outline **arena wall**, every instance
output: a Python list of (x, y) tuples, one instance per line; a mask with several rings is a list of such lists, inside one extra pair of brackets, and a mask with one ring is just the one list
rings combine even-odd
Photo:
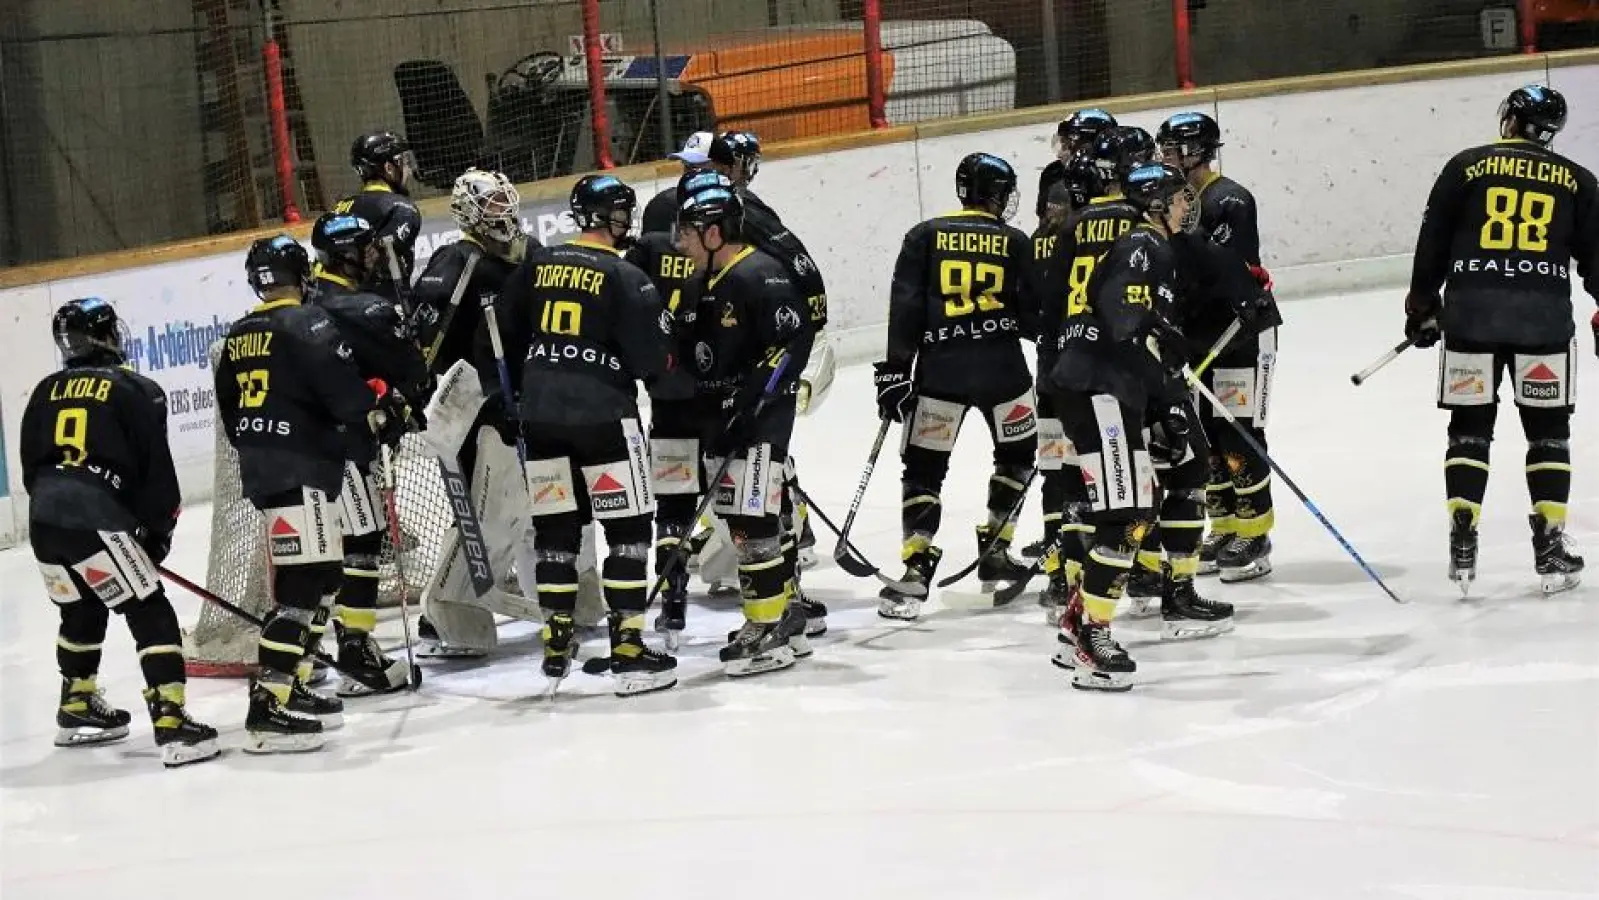
[[(1445, 160), (1462, 148), (1494, 138), (1496, 105), (1515, 85), (1544, 80), (1567, 93), (1573, 116), (1557, 147), (1591, 169), (1599, 169), (1599, 51), (1572, 52), (1245, 84), (1125, 98), (1102, 103), (1125, 121), (1151, 129), (1179, 109), (1203, 109), (1218, 118), (1224, 133), (1223, 166), (1254, 191), (1261, 209), (1264, 256), (1283, 299), (1402, 284), (1408, 278), (1409, 252), (1431, 182)], [(30, 390), (58, 362), (47, 332), (53, 309), (69, 298), (96, 294), (112, 301), (130, 327), (132, 363), (162, 384), (171, 399), (171, 439), (186, 500), (203, 501), (211, 491), (214, 439), (211, 379), (206, 349), (253, 300), (242, 278), (241, 254), (257, 232), (0, 271), (0, 410), (5, 458), (0, 489), (0, 546), (20, 540), (27, 522), (15, 440)], [(901, 237), (916, 222), (954, 206), (953, 171), (959, 157), (978, 149), (1006, 156), (1022, 175), (1024, 195), (1019, 225), (1029, 230), (1036, 175), (1048, 160), (1053, 123), (1068, 112), (1057, 106), (771, 147), (756, 186), (805, 240), (828, 278), (833, 336), (849, 362), (880, 355), (889, 276)], [(545, 242), (566, 240), (576, 231), (562, 211), (572, 178), (523, 185), (526, 227)], [(455, 237), (443, 201), (428, 201), (419, 258)], [(617, 170), (645, 198), (676, 180), (676, 166), (656, 165)], [(1399, 327), (1398, 309), (1392, 322), (1373, 323), (1373, 347), (1382, 347)]]

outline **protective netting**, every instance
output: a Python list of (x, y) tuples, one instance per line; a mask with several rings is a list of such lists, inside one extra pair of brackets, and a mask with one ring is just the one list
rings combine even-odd
[[(437, 195), (467, 166), (499, 168), (521, 182), (593, 169), (597, 130), (616, 165), (661, 158), (697, 129), (748, 128), (770, 141), (852, 132), (869, 127), (868, 65), (881, 75), (887, 124), (1171, 89), (1186, 75), (1200, 85), (1599, 44), (1599, 4), (1589, 0), (1527, 3), (1468, 0), (954, 0), (391, 0), (382, 4), (319, 0), (161, 0), (149, 3), (107, 3), (102, 0), (15, 0), (0, 23), (0, 266), (72, 256), (274, 224), (289, 201), (311, 216), (356, 187), (347, 152), (358, 132), (379, 127), (401, 130), (416, 146), (421, 198)], [(591, 90), (584, 18), (596, 23), (603, 98)], [(868, 51), (867, 12), (880, 22), (880, 54)], [(287, 139), (272, 137), (279, 117)]]
[[(399, 558), (386, 528), (380, 567), (380, 605), (397, 605), (403, 588), (409, 603), (417, 604), (438, 562), (439, 551), (453, 520), (439, 474), (438, 462), (417, 434), (406, 435), (394, 457), (397, 472), (395, 494), (402, 535)], [(237, 455), (226, 439), (226, 425), (219, 419), (216, 423), (216, 453), (210, 551), (205, 582), (206, 589), (261, 619), (271, 609), (270, 572), (265, 546), (265, 527), (262, 515), (242, 494)], [(207, 602), (187, 639), (188, 674), (199, 676), (242, 677), (254, 669), (258, 629), (216, 604)], [(221, 341), (210, 349), (213, 366), (221, 353)]]

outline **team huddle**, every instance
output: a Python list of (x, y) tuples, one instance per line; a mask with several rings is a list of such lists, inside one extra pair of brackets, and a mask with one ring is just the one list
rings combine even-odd
[[(237, 452), (244, 497), (261, 512), (275, 603), (261, 625), (245, 720), (247, 753), (314, 751), (342, 721), (344, 700), (416, 687), (421, 671), (374, 641), (383, 533), (401, 537), (392, 498), (395, 450), (414, 432), (434, 456), (455, 518), (425, 593), (419, 656), (482, 656), (496, 646), (496, 614), (542, 622), (542, 669), (554, 691), (578, 661), (581, 627), (605, 620), (610, 654), (583, 662), (624, 697), (674, 687), (693, 564), (712, 585), (737, 584), (744, 620), (718, 653), (730, 677), (781, 670), (810, 655), (828, 614), (801, 586), (815, 517), (790, 448), (799, 418), (822, 403), (833, 377), (825, 282), (807, 247), (751, 188), (762, 154), (751, 133), (695, 134), (678, 154), (684, 176), (641, 209), (633, 189), (606, 173), (580, 178), (568, 199), (578, 238), (545, 248), (522, 233), (517, 191), (502, 174), (470, 169), (455, 182), (450, 211), (464, 234), (412, 277), (421, 217), (406, 191), (412, 168), (404, 140), (381, 131), (356, 140), (351, 158), (364, 186), (314, 223), (311, 254), (286, 234), (254, 242), (244, 264), (258, 304), (233, 324), (214, 366), (220, 426)], [(873, 366), (880, 427), (870, 466), (893, 423), (901, 423), (902, 577), (892, 580), (862, 560), (844, 569), (878, 577), (882, 618), (915, 621), (936, 584), (944, 483), (965, 415), (976, 410), (994, 446), (984, 519), (976, 525), (976, 561), (939, 587), (975, 571), (994, 607), (1009, 603), (1040, 571), (1048, 577), (1037, 599), (1059, 634), (1053, 660), (1082, 690), (1127, 691), (1137, 666), (1110, 631), (1115, 614), (1161, 615), (1163, 639), (1208, 638), (1232, 630), (1232, 605), (1199, 595), (1198, 575), (1234, 582), (1270, 576), (1273, 470), (1266, 439), (1280, 323), (1251, 193), (1216, 169), (1223, 133), (1207, 114), (1181, 113), (1150, 133), (1088, 109), (1059, 124), (1055, 160), (1041, 174), (1032, 237), (1009, 225), (1021, 195), (1015, 169), (995, 154), (971, 153), (954, 172), (958, 210), (912, 227), (893, 266), (885, 357)], [(1549, 149), (1567, 114), (1559, 93), (1537, 85), (1515, 91), (1501, 108), (1501, 142), (1462, 153), (1444, 169), (1428, 203), (1406, 306), (1406, 346), (1443, 342), (1439, 403), (1452, 411), (1446, 462), (1452, 579), (1470, 584), (1500, 378), (1510, 368), (1527, 437), (1535, 568), (1547, 593), (1574, 586), (1583, 565), (1564, 534), (1574, 367), (1570, 267), (1599, 293), (1599, 196), (1592, 174)], [(96, 679), (110, 612), (122, 614), (137, 644), (156, 741), (168, 767), (216, 757), (216, 731), (186, 713), (182, 631), (161, 583), (180, 504), (161, 388), (128, 367), (116, 311), (95, 297), (63, 305), (53, 324), (65, 367), (35, 388), (23, 420), (22, 454), (34, 553), (60, 615), (58, 746), (93, 745), (126, 738), (131, 716), (105, 700)], [(1033, 481), (1041, 482), (1044, 539), (1012, 555), (1015, 525)], [(342, 675), (334, 696), (313, 690), (323, 663)], [(644, 639), (655, 600), (661, 648)]]

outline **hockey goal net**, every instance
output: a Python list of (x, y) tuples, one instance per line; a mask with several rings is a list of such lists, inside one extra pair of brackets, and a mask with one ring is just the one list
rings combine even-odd
[[(205, 583), (209, 591), (261, 619), (272, 609), (271, 580), (265, 545), (264, 518), (243, 495), (237, 455), (226, 437), (226, 428), (220, 418), (215, 422), (215, 457), (209, 555)], [(401, 529), (401, 547), (395, 548), (385, 527), (380, 569), (380, 606), (398, 605), (403, 590), (409, 603), (418, 603), (434, 571), (440, 547), (453, 520), (439, 474), (438, 463), (418, 434), (407, 434), (396, 453), (396, 503)], [(208, 600), (189, 635), (186, 649), (188, 674), (198, 677), (244, 677), (254, 670), (259, 629)], [(213, 368), (223, 347), (219, 341), (210, 351)]]

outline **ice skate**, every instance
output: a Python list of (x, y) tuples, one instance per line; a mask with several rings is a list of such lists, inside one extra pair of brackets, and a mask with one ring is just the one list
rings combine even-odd
[(1131, 618), (1145, 618), (1155, 615), (1159, 610), (1165, 584), (1170, 581), (1170, 566), (1162, 560), (1159, 569), (1151, 569), (1136, 561), (1128, 575), (1124, 591), (1128, 602), (1125, 615)]
[(542, 633), (544, 648), (541, 670), (550, 683), (549, 694), (553, 695), (561, 682), (569, 673), (573, 659), (576, 655), (576, 626), (571, 612), (550, 612), (546, 609), (544, 626)]
[(1211, 637), (1233, 630), (1233, 606), (1229, 603), (1206, 600), (1198, 594), (1193, 580), (1170, 580), (1164, 590), (1160, 610), (1162, 618), (1162, 639), (1170, 641)]
[(1219, 556), (1222, 549), (1233, 539), (1234, 535), (1228, 532), (1219, 532), (1213, 530), (1206, 535), (1202, 542), (1199, 551), (1197, 575), (1213, 575), (1219, 572)]
[(1463, 597), (1467, 596), (1477, 573), (1478, 535), (1469, 510), (1459, 509), (1453, 513), (1450, 536), (1450, 553), (1449, 578), (1457, 584)]
[[(884, 618), (908, 621), (915, 621), (919, 616), (924, 597), (905, 594), (886, 586), (878, 593), (882, 601), (878, 608), (878, 615)], [(900, 581), (930, 586), (942, 555), (941, 549), (931, 545), (912, 554), (906, 561), (906, 572)]]
[(452, 644), (442, 638), (436, 627), (423, 615), (418, 621), (417, 642), (416, 654), (419, 658), (430, 659), (479, 659), (487, 656), (487, 652), (481, 649), (462, 645)]
[(1248, 538), (1236, 535), (1217, 553), (1220, 578), (1223, 583), (1234, 583), (1254, 580), (1269, 574), (1272, 570), (1270, 555), (1272, 547), (1269, 538), (1264, 535)]
[(984, 525), (976, 528), (978, 551), (981, 555), (977, 571), (982, 590), (988, 593), (1001, 583), (1011, 583), (1027, 578), (1031, 568), (1011, 556), (1009, 552), (1011, 540), (999, 536), (995, 527)]
[(216, 730), (211, 726), (194, 721), (188, 714), (184, 705), (183, 684), (163, 686), (159, 689), (145, 689), (144, 696), (152, 722), (155, 742), (162, 753), (163, 764), (170, 769), (214, 758), (220, 754)]
[(727, 676), (737, 677), (754, 675), (786, 668), (794, 665), (796, 658), (789, 642), (789, 635), (784, 632), (779, 623), (759, 623), (746, 621), (725, 647), (718, 652)]
[(1580, 582), (1580, 574), (1584, 567), (1584, 559), (1573, 552), (1570, 538), (1564, 532), (1563, 527), (1550, 524), (1544, 516), (1534, 513), (1529, 519), (1533, 532), (1533, 546), (1535, 554), (1535, 567), (1541, 579), (1541, 590), (1546, 596), (1575, 588)]
[(55, 746), (62, 747), (89, 746), (119, 741), (128, 737), (131, 714), (111, 706), (98, 689), (94, 678), (82, 679), (63, 678), (56, 720), (58, 729), (54, 742)]
[(816, 537), (808, 515), (800, 517), (800, 531), (797, 539), (798, 567), (803, 570), (814, 567), (817, 561), (815, 551)]
[(1038, 604), (1041, 609), (1045, 623), (1051, 625), (1058, 625), (1070, 601), (1071, 587), (1063, 567), (1050, 574), (1047, 585), (1038, 595)]
[(778, 624), (780, 632), (786, 637), (788, 644), (796, 659), (808, 658), (814, 652), (808, 640), (808, 630), (809, 620), (800, 602), (797, 598), (790, 602)]
[(655, 651), (645, 644), (639, 629), (620, 627), (621, 617), (613, 613), (610, 617), (611, 644), (610, 669), (617, 696), (623, 697), (665, 690), (675, 686), (678, 681), (676, 673), (677, 661), (673, 656)]
[(250, 703), (246, 721), (246, 741), (243, 748), (246, 753), (263, 754), (308, 752), (320, 749), (325, 743), (323, 724), (314, 717), (290, 712), (264, 684), (252, 682), (250, 693)]
[(305, 682), (296, 679), (291, 688), (290, 696), (284, 707), (291, 713), (312, 717), (321, 722), (325, 731), (335, 730), (342, 727), (344, 706), (343, 701), (334, 696), (328, 696), (312, 691)]
[(1083, 618), (1075, 629), (1072, 686), (1077, 689), (1117, 692), (1129, 690), (1132, 686), (1132, 677), (1136, 671), (1136, 664), (1112, 637), (1109, 624)]
[(1072, 585), (1067, 604), (1062, 611), (1057, 623), (1056, 652), (1052, 658), (1052, 664), (1067, 671), (1073, 671), (1077, 668), (1076, 655), (1083, 615), (1081, 590), (1079, 585)]
[(801, 591), (796, 597), (795, 601), (800, 610), (805, 615), (806, 624), (804, 633), (806, 637), (817, 637), (826, 633), (828, 629), (826, 618), (828, 610), (825, 604), (810, 599)]
[(405, 661), (391, 658), (385, 655), (370, 634), (345, 628), (340, 622), (334, 621), (334, 628), (339, 650), (337, 661), (342, 677), (336, 692), (338, 697), (351, 698), (390, 693), (403, 689), (408, 685), (408, 671)]
[(688, 602), (688, 572), (679, 566), (666, 579), (660, 594), (660, 611), (654, 622), (654, 630), (663, 635), (666, 648), (671, 653), (679, 649), (686, 624), (686, 614)]
[(1041, 557), (1049, 549), (1050, 541), (1047, 535), (1038, 540), (1023, 547), (1020, 551), (1020, 555), (1027, 559), (1035, 559)]

